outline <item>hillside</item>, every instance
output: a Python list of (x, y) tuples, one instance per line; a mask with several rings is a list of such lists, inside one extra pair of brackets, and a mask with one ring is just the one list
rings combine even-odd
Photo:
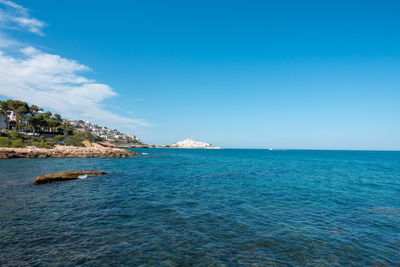
[(63, 118), (57, 113), (53, 114), (40, 108), (35, 105), (29, 105), (25, 102), (18, 100), (13, 100), (9, 99), (5, 101), (0, 101), (0, 147), (16, 147), (35, 146), (41, 148), (51, 148), (56, 144), (76, 146), (83, 146), (81, 141), (88, 140), (93, 143), (106, 141), (117, 146), (129, 146), (142, 143), (135, 136), (126, 134), (117, 130), (95, 124), (88, 121), (78, 120), (73, 121)]

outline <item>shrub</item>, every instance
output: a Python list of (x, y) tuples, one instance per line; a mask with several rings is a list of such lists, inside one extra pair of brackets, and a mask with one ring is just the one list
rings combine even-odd
[(32, 142), (32, 146), (33, 145), (39, 148), (52, 148), (54, 142), (50, 141), (47, 141), (44, 136), (39, 136), (41, 137), (37, 138), (35, 142)]
[(41, 145), (41, 143), (36, 141), (29, 143), (30, 146), (34, 146), (39, 148)]
[(26, 140), (24, 140), (25, 145), (28, 146), (35, 146), (35, 142), (36, 143), (34, 140), (30, 139)]
[(64, 142), (65, 142), (70, 145), (75, 146), (83, 146), (83, 144), (81, 143), (84, 139), (74, 136), (70, 136), (66, 138), (65, 137)]
[(15, 139), (17, 140), (13, 140), (11, 143), (11, 147), (17, 148), (21, 147), (25, 147), (26, 146), (22, 139)]
[(97, 142), (102, 141), (102, 138), (99, 137), (93, 134), (85, 132), (83, 133), (79, 133), (75, 132), (73, 136), (75, 140), (81, 140), (81, 141), (85, 140), (89, 140), (91, 142)]
[(37, 147), (40, 148), (52, 148), (53, 147), (50, 143), (46, 142), (42, 143), (38, 143)]
[(83, 146), (82, 141), (87, 140), (88, 140), (91, 142), (95, 142), (102, 141), (102, 139), (101, 138), (90, 133), (79, 133), (75, 132), (73, 136), (69, 136), (64, 138), (63, 141), (68, 144), (72, 146)]
[(53, 141), (58, 142), (60, 142), (64, 140), (64, 136), (62, 135), (58, 135), (54, 137), (53, 140)]
[(0, 137), (0, 147), (9, 147), (10, 145), (10, 139), (7, 137), (2, 137), (4, 136)]
[(20, 133), (16, 132), (18, 131), (12, 130), (9, 132), (9, 137), (10, 135), (11, 139), (20, 139), (21, 137)]
[(26, 127), (26, 124), (22, 123), (18, 123), (17, 126), (18, 129), (22, 129)]

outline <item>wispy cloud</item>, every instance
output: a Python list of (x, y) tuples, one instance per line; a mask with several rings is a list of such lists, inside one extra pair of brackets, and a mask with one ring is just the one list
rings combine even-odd
[[(103, 108), (102, 103), (105, 99), (118, 95), (110, 86), (95, 81), (84, 76), (85, 72), (90, 72), (90, 68), (74, 60), (65, 58), (55, 54), (50, 54), (28, 45), (24, 45), (9, 38), (0, 32), (0, 95), (23, 100), (59, 112), (66, 117), (86, 119), (114, 127), (121, 126), (125, 128), (131, 128), (137, 126), (150, 126), (144, 120), (120, 116)], [(40, 35), (45, 23), (28, 16), (28, 10), (12, 1), (0, 0), (0, 27), (4, 28), (8, 27), (10, 22), (14, 22), (20, 29), (24, 29)], [(9, 53), (9, 46), (15, 48), (14, 44), (19, 44), (20, 49)]]
[(0, 0), (0, 24), (2, 27), (17, 28), (21, 28), (40, 35), (43, 35), (42, 28), (46, 26), (44, 22), (39, 20), (35, 18), (30, 17), (29, 12), (27, 9), (11, 1), (4, 0)]
[(101, 106), (101, 102), (105, 99), (116, 95), (112, 88), (105, 84), (98, 83), (81, 75), (84, 71), (89, 71), (88, 67), (73, 60), (63, 58), (57, 55), (50, 54), (37, 50), (32, 47), (21, 48), (19, 57), (7, 55), (0, 51), (0, 94), (9, 97), (21, 99), (38, 105), (50, 108), (72, 118), (84, 118), (107, 123), (111, 122), (127, 124), (131, 123), (146, 126), (149, 124), (139, 119), (134, 119), (122, 117), (105, 110)]

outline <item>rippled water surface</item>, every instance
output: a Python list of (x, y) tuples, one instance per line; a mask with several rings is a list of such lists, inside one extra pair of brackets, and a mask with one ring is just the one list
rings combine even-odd
[[(149, 154), (127, 159), (17, 159), (0, 161), (0, 265), (156, 265), (160, 266), (195, 265), (261, 265), (297, 266), (312, 265), (348, 265), (363, 266), (400, 265), (400, 152), (322, 151), (214, 150), (143, 149), (138, 151)], [(109, 175), (34, 187), (31, 183), (36, 176), (48, 173), (75, 169), (107, 171)]]

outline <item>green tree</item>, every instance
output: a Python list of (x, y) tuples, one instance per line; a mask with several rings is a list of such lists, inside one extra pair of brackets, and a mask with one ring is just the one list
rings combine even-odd
[(26, 117), (24, 116), (30, 112), (30, 111), (29, 107), (27, 103), (19, 100), (13, 100), (9, 99), (6, 101), (7, 107), (7, 108), (15, 113), (16, 117), (17, 129), (19, 129), (20, 122)]
[(53, 115), (53, 116), (55, 120), (59, 121), (60, 123), (62, 120), (61, 115), (56, 113)]
[(51, 118), (52, 114), (50, 111), (48, 111), (41, 114), (45, 117), (43, 118)]
[(8, 107), (8, 106), (6, 101), (1, 101), (0, 99), (0, 112), (4, 114), (5, 115), (7, 115)]
[(29, 108), (29, 110), (30, 114), (34, 115), (38, 115), (37, 114), (39, 110), (39, 108), (35, 105), (31, 105)]
[(37, 116), (38, 121), (38, 125), (41, 131), (41, 132), (45, 131), (46, 126), (47, 128), (46, 119), (45, 121), (46, 118), (44, 113), (42, 113)]
[(40, 126), (40, 121), (38, 117), (39, 116), (35, 116), (31, 115), (27, 117), (27, 120), (29, 125), (31, 129), (34, 134), (36, 133), (36, 129)]
[(53, 128), (54, 129), (61, 124), (59, 121), (52, 118), (44, 118), (45, 123), (48, 128), (50, 132), (53, 132)]
[(67, 121), (63, 121), (61, 125), (61, 126), (58, 127), (59, 130), (63, 131), (64, 135), (65, 136), (73, 134), (74, 130), (75, 130), (73, 126)]

